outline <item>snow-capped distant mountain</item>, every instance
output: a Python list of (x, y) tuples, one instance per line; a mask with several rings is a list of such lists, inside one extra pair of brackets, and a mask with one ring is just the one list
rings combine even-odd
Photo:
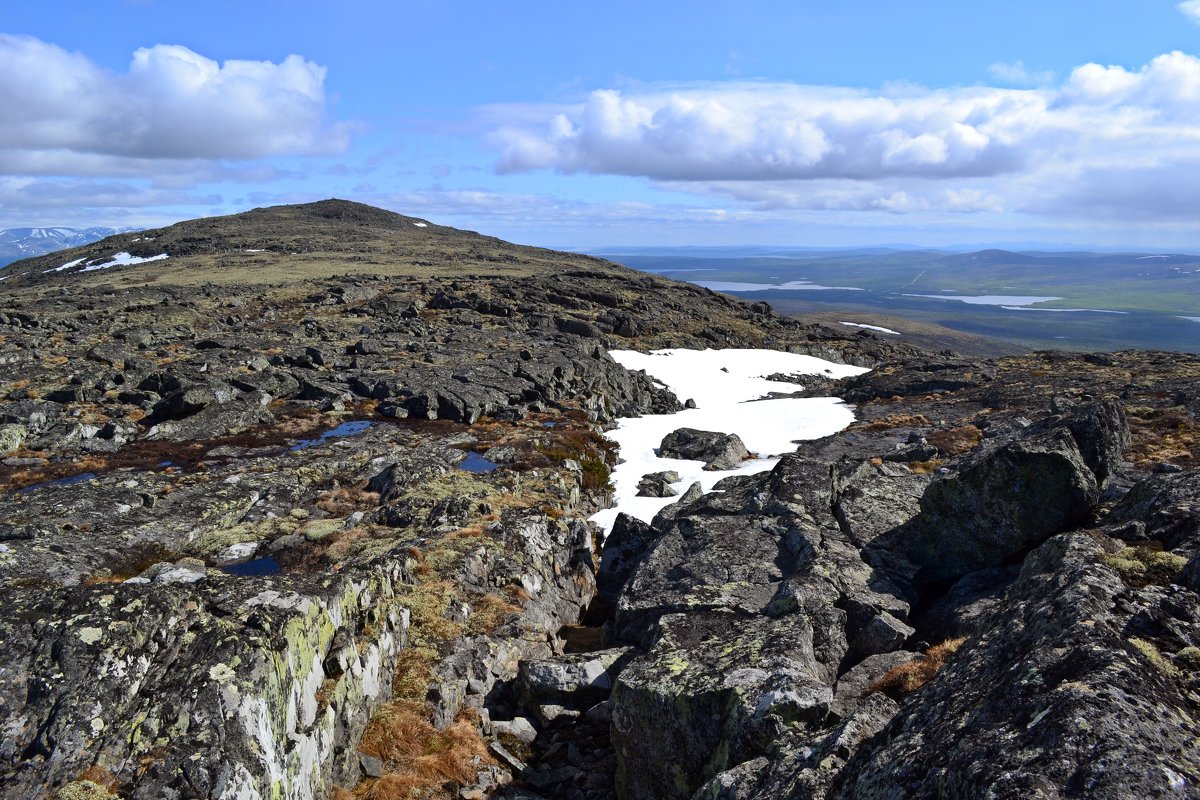
[(116, 234), (138, 230), (131, 227), (97, 227), (81, 228), (59, 227), (42, 227), (38, 228), (19, 228), (0, 230), (0, 267), (21, 259), (41, 255), (62, 249), (83, 245)]

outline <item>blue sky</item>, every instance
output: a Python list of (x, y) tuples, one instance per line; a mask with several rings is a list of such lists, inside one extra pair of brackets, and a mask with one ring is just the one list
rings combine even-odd
[(153, 224), (271, 204), (341, 196), (527, 243), (552, 246), (773, 244), (822, 245), (1034, 242), (1200, 249), (1200, 26), (1200, 0), (1111, 2), (828, 2), (472, 2), (82, 0), (53, 3), (53, 12), (23, 2), (0, 9), (0, 225)]

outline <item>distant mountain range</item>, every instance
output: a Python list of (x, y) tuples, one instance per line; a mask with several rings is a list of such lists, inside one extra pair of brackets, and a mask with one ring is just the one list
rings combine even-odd
[(133, 231), (138, 229), (129, 227), (94, 227), (82, 228), (60, 227), (35, 227), (33, 228), (17, 228), (0, 230), (0, 267), (21, 259), (41, 255), (63, 249), (87, 244), (115, 234)]

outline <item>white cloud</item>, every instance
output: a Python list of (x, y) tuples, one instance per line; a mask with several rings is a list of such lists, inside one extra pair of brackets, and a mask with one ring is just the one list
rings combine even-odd
[(1185, 0), (1177, 4), (1178, 9), (1195, 22), (1200, 23), (1200, 0)]
[[(503, 173), (548, 169), (569, 174), (582, 172), (646, 177), (673, 190), (731, 197), (759, 208), (854, 209), (902, 213), (940, 211), (959, 213), (1023, 211), (1033, 214), (1083, 214), (1085, 208), (1113, 213), (1123, 205), (1116, 186), (1127, 188), (1141, 176), (1164, 197), (1192, 196), (1170, 186), (1200, 173), (1200, 58), (1177, 51), (1157, 57), (1139, 69), (1093, 64), (1080, 65), (1058, 86), (1027, 89), (992, 87), (933, 89), (908, 86), (874, 92), (843, 87), (735, 82), (680, 85), (645, 91), (598, 90), (576, 105), (496, 106), (485, 110), (495, 124), (491, 139), (500, 151), (496, 169)], [(1088, 204), (1068, 204), (1066, 187), (1085, 178), (1091, 194)], [(1105, 174), (1121, 177), (1106, 190)]]
[(1055, 78), (1055, 73), (1051, 71), (1030, 71), (1024, 64), (1022, 60), (1010, 63), (998, 62), (988, 66), (988, 72), (992, 77), (1001, 82), (1018, 86), (1045, 86), (1051, 84)]
[(233, 60), (219, 63), (181, 46), (160, 44), (135, 51), (127, 73), (115, 74), (101, 68), (82, 55), (32, 37), (0, 34), (0, 147), (0, 168), (10, 174), (84, 174), (113, 176), (159, 174), (174, 161), (255, 159), (273, 155), (334, 153), (346, 147), (347, 126), (329, 124), (325, 119), (324, 67), (292, 54), (280, 62)]

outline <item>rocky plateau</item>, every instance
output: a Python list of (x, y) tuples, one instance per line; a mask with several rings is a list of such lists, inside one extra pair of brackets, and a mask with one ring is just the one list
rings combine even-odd
[[(986, 361), (921, 351), (893, 338), (806, 323), (753, 304), (588, 257), (520, 246), (333, 199), (124, 234), (5, 268), (0, 300), (0, 797), (68, 800), (222, 798), (503, 798), (589, 800), (804, 798), (1200, 798), (1200, 357), (1171, 353), (1030, 353)], [(858, 421), (837, 435), (798, 443), (772, 470), (674, 494), (669, 473), (647, 474), (640, 491), (676, 500), (648, 523), (623, 514), (606, 538), (586, 519), (612, 501), (608, 475), (619, 455), (602, 433), (622, 417), (679, 411), (688, 400), (612, 360), (609, 350), (772, 348), (871, 369), (851, 379), (786, 375), (799, 396), (837, 396), (853, 406)], [(721, 471), (747, 457), (738, 437), (681, 428), (660, 449)]]

